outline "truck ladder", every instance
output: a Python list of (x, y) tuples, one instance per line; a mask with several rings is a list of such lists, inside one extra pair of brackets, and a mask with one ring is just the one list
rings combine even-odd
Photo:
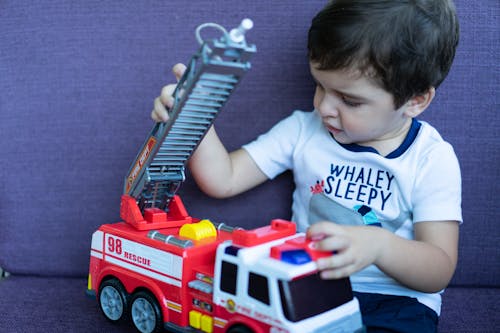
[[(252, 27), (252, 22), (245, 18), (240, 26), (228, 33), (222, 27), (214, 25), (225, 33), (221, 38), (203, 42), (199, 50), (191, 59), (185, 73), (179, 82), (173, 94), (174, 105), (169, 111), (169, 121), (156, 123), (133, 163), (125, 179), (124, 194), (135, 198), (139, 207), (143, 212), (145, 208), (159, 208), (166, 211), (170, 202), (185, 179), (185, 168), (187, 161), (199, 144), (205, 135), (224, 105), (243, 76), (250, 68), (249, 58), (256, 50), (255, 46), (246, 44), (244, 33)], [(196, 34), (200, 42), (199, 29)]]

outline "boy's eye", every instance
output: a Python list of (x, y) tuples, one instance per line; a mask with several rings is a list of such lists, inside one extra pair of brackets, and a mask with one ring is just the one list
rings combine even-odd
[(357, 107), (361, 106), (361, 103), (350, 99), (345, 97), (346, 96), (342, 96), (342, 100), (344, 104), (350, 107)]
[[(333, 91), (331, 93), (339, 97), (346, 106), (354, 108), (362, 105), (362, 103), (360, 102), (352, 99), (352, 98), (345, 96), (339, 92)], [(316, 82), (316, 89), (320, 90), (318, 91), (323, 91), (325, 90), (322, 85), (318, 82)]]

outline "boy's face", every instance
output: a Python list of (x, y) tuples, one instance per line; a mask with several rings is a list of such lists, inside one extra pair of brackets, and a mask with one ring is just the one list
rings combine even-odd
[(321, 116), (324, 125), (339, 143), (346, 144), (354, 143), (375, 148), (382, 154), (388, 150), (396, 149), (404, 139), (411, 122), (409, 117), (405, 115), (406, 104), (399, 109), (395, 111), (392, 95), (378, 86), (370, 79), (356, 71), (332, 70), (318, 70), (314, 63), (310, 63), (311, 73), (317, 84), (314, 99), (314, 106)]

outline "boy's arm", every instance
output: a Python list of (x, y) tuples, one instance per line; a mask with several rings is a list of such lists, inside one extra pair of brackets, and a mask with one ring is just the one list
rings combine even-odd
[(370, 226), (348, 226), (340, 225), (329, 222), (323, 222), (312, 225), (308, 231), (308, 235), (313, 239), (320, 239), (314, 244), (318, 249), (330, 251), (338, 251), (336, 255), (319, 260), (318, 265), (323, 278), (335, 278), (346, 277), (366, 267), (371, 264), (375, 264), (378, 268), (402, 284), (412, 289), (424, 292), (437, 292), (445, 288), (451, 279), (456, 267), (458, 248), (458, 223), (454, 221), (415, 222), (415, 240), (407, 240), (381, 228)]
[[(262, 172), (247, 152), (243, 149), (239, 149), (231, 153), (228, 153), (212, 126), (193, 154), (188, 161), (188, 165), (195, 180), (200, 188), (207, 194), (214, 197), (223, 198), (233, 196), (254, 187), (268, 179), (266, 175)], [(154, 106), (151, 116), (155, 121), (168, 121), (168, 116), (167, 108), (173, 107), (173, 99), (172, 95), (175, 89), (175, 84), (166, 85), (162, 90), (161, 95), (154, 100)], [(182, 64), (176, 64), (173, 68), (173, 72), (178, 81), (182, 76), (187, 67)]]
[(226, 198), (236, 195), (252, 188), (264, 182), (268, 179), (250, 156), (247, 151), (241, 148), (229, 154), (217, 135), (214, 127), (211, 127), (207, 134), (189, 160), (188, 165), (195, 180), (199, 187), (208, 195), (218, 198)]

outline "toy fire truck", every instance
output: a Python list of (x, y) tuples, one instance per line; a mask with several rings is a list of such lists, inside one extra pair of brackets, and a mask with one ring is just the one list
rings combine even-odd
[(251, 20), (244, 20), (240, 26), (228, 33), (218, 25), (209, 25), (223, 30), (223, 38), (202, 43), (200, 51), (195, 54), (174, 93), (174, 103), (167, 122), (156, 124), (132, 165), (125, 181), (120, 210), (121, 222), (102, 225), (92, 236), (90, 264), (87, 294), (96, 298), (105, 317), (112, 322), (130, 320), (138, 331), (145, 333), (167, 331), (175, 332), (236, 333), (303, 333), (354, 332), (363, 330), (358, 302), (353, 296), (349, 279), (324, 280), (319, 277), (314, 259), (331, 254), (313, 250), (304, 234), (297, 234), (295, 223), (283, 220), (273, 220), (269, 225), (251, 230), (246, 230), (191, 217), (176, 192), (183, 181), (186, 162), (203, 137), (244, 73), (250, 68), (249, 57), (255, 50), (255, 46), (246, 44), (244, 33), (252, 27)]

